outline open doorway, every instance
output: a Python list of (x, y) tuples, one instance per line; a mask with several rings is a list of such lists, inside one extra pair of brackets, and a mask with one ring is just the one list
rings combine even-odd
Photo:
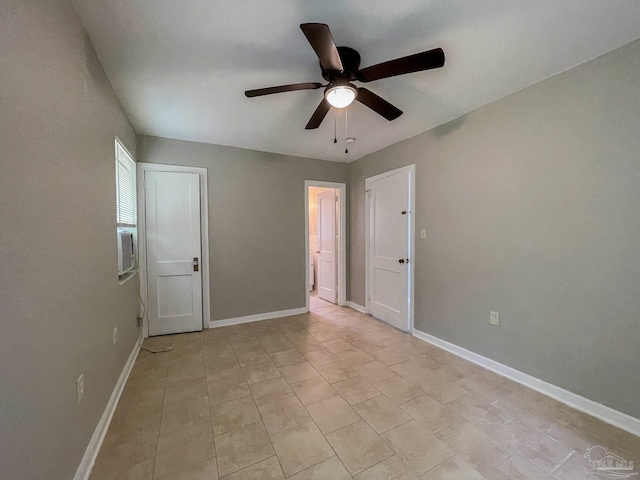
[(307, 302), (307, 311), (311, 311), (333, 305), (345, 306), (346, 301), (346, 243), (344, 233), (346, 229), (345, 224), (346, 209), (345, 205), (346, 185), (341, 183), (313, 181), (305, 181), (305, 241), (307, 254), (305, 287)]

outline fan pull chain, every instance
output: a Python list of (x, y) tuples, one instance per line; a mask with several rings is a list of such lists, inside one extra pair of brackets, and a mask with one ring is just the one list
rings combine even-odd
[(347, 154), (349, 153), (348, 148), (348, 144), (347, 146), (346, 140), (348, 137), (348, 108), (345, 108), (345, 154)]
[(334, 120), (334, 144), (338, 143), (337, 142), (337, 119), (336, 110), (337, 109), (333, 108)]

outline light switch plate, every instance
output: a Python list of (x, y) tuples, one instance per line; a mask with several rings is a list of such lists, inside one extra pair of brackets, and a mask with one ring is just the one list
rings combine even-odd
[(420, 232), (420, 237), (421, 239), (425, 239), (427, 238), (427, 234), (426, 229), (421, 229)]
[(489, 323), (494, 326), (499, 326), (499, 313), (491, 311), (490, 314), (490, 316)]

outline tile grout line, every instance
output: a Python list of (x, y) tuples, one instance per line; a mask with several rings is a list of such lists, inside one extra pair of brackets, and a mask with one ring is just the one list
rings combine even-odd
[[(293, 391), (294, 395), (300, 403), (309, 417), (310, 421), (305, 423), (313, 423), (316, 428), (320, 433), (325, 441), (329, 446), (333, 452), (333, 456), (336, 456), (341, 463), (343, 462), (341, 460), (324, 434), (320, 429), (313, 418), (309, 413), (305, 405), (304, 405), (294, 389), (293, 390), (292, 385), (302, 382), (310, 379), (304, 379), (297, 382), (290, 383), (284, 376), (283, 377), (289, 388)], [(293, 475), (289, 476), (289, 478), (293, 476), (303, 472), (311, 468), (316, 465), (325, 461), (331, 457), (326, 458), (304, 469), (299, 472), (294, 473)], [(322, 378), (320, 374), (316, 371), (321, 379)], [(275, 445), (274, 447), (274, 453), (275, 451)], [(314, 376), (310, 378), (315, 378)], [(294, 426), (290, 428), (295, 428)], [(309, 363), (308, 361), (305, 363)], [(316, 368), (312, 366), (315, 369)], [(284, 474), (284, 468), (283, 471)], [(271, 440), (271, 435), (270, 438)], [(277, 457), (277, 452), (276, 455)], [(282, 464), (281, 467), (282, 469)], [(346, 471), (346, 466), (345, 469)]]
[[(250, 385), (248, 384), (249, 391), (255, 407), (257, 411), (260, 418), (259, 422), (261, 422), (269, 440), (273, 453), (273, 455), (277, 460), (279, 464), (280, 468), (284, 476), (284, 471), (281, 460), (278, 456), (272, 439), (266, 427), (262, 413), (258, 407), (256, 400)], [(243, 468), (237, 471), (239, 472), (265, 460), (260, 460), (262, 461), (257, 462), (252, 465)]]
[[(360, 471), (357, 472), (353, 475), (357, 475), (369, 469), (376, 465), (385, 461), (392, 456), (397, 455), (397, 452), (393, 449), (391, 445), (388, 444), (381, 434), (378, 433), (354, 408), (354, 407), (371, 399), (363, 400), (363, 401), (356, 404), (352, 405), (338, 392), (336, 391), (337, 395), (341, 397), (360, 418), (357, 422), (353, 422), (356, 423), (362, 420), (366, 424), (374, 431), (378, 438), (380, 438), (389, 448), (393, 453), (393, 454), (387, 457), (386, 457), (375, 464), (368, 467), (364, 468)], [(343, 429), (346, 428), (350, 427), (354, 423), (347, 425), (329, 433), (333, 433)], [(372, 386), (377, 390), (378, 390), (381, 395), (384, 396), (383, 392), (380, 392), (372, 383), (368, 382), (366, 382)], [(323, 432), (323, 435), (327, 441), (333, 450), (333, 446), (331, 446), (330, 442), (326, 439), (326, 435), (325, 436)], [(343, 340), (345, 341), (351, 345), (355, 345), (352, 342), (345, 340)], [(403, 423), (403, 424), (408, 422), (412, 420), (412, 418), (410, 418), (410, 419)], [(336, 354), (336, 352), (332, 352), (335, 356), (339, 358)], [(388, 430), (389, 431), (397, 427), (394, 427)], [(334, 453), (339, 457), (335, 451), (334, 449)], [(345, 465), (345, 468), (348, 472), (348, 470)], [(344, 363), (344, 362), (341, 358), (340, 360)], [(336, 382), (334, 383), (340, 383), (340, 381)], [(350, 365), (349, 368), (353, 369)], [(333, 384), (329, 385), (333, 386)], [(371, 398), (375, 398), (377, 397), (373, 397)], [(351, 475), (350, 471), (349, 474)], [(386, 395), (385, 398), (387, 398)], [(350, 379), (345, 379), (348, 380)]]
[(208, 411), (209, 411), (210, 422), (211, 430), (211, 438), (213, 446), (214, 452), (214, 457), (216, 461), (216, 470), (218, 477), (220, 477), (218, 456), (218, 452), (217, 447), (215, 441), (215, 437), (213, 423), (213, 416), (211, 410), (211, 403), (209, 395), (207, 372), (206, 365), (204, 359), (204, 352), (202, 340), (202, 334), (200, 337), (200, 345), (201, 355), (204, 372), (204, 385), (206, 393)]
[[(303, 405), (303, 407), (309, 416), (310, 416), (311, 420), (309, 423), (313, 422), (315, 426), (322, 436), (324, 440), (329, 446), (333, 452), (333, 456), (335, 456), (345, 469), (348, 473), (348, 470), (335, 450), (329, 441), (326, 437), (327, 436), (323, 433), (310, 415), (308, 411), (307, 406)], [(300, 472), (295, 473), (299, 473), (303, 472), (312, 468), (316, 465), (317, 465), (327, 460), (329, 458), (321, 460), (321, 461), (306, 468)], [(324, 379), (323, 380), (332, 388), (333, 388), (332, 384), (330, 384), (327, 380), (323, 378), (319, 371), (318, 373), (316, 369), (312, 364), (312, 366), (316, 372), (317, 372), (319, 377)], [(295, 391), (294, 389), (293, 391), (296, 396), (300, 402), (302, 404), (301, 400)], [(346, 401), (336, 390), (335, 394), (339, 396), (346, 402)], [(331, 353), (339, 359), (340, 360), (335, 360), (337, 361), (341, 360), (339, 358), (334, 352)], [(289, 385), (290, 389), (292, 387), (292, 383), (290, 383), (285, 379)], [(312, 334), (310, 335), (316, 339), (316, 341), (320, 341)], [(318, 400), (320, 401), (314, 403), (318, 403), (322, 401), (322, 399)], [(360, 421), (365, 420), (361, 418), (360, 414), (359, 416), (361, 419)], [(353, 410), (353, 406), (350, 405), (350, 406)], [(346, 426), (342, 428), (346, 428), (348, 426)], [(296, 383), (300, 383), (298, 382), (293, 382)], [(306, 380), (302, 380), (300, 381), (304, 381)], [(308, 360), (307, 363), (309, 363)], [(311, 377), (314, 378), (316, 377)], [(349, 473), (351, 476), (350, 472)]]

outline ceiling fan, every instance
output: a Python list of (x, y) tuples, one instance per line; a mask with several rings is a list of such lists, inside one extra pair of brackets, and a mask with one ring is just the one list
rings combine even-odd
[(325, 87), (324, 98), (316, 109), (305, 128), (314, 129), (319, 127), (331, 107), (344, 108), (356, 100), (363, 104), (390, 121), (399, 117), (404, 112), (366, 88), (354, 86), (353, 81), (367, 82), (400, 75), (442, 67), (445, 61), (444, 51), (439, 48), (411, 55), (360, 69), (360, 54), (354, 49), (347, 47), (336, 47), (329, 28), (325, 23), (304, 23), (299, 26), (319, 58), (323, 78), (329, 82), (326, 86), (316, 82), (285, 85), (245, 91), (247, 97), (253, 97), (300, 90), (311, 90)]

